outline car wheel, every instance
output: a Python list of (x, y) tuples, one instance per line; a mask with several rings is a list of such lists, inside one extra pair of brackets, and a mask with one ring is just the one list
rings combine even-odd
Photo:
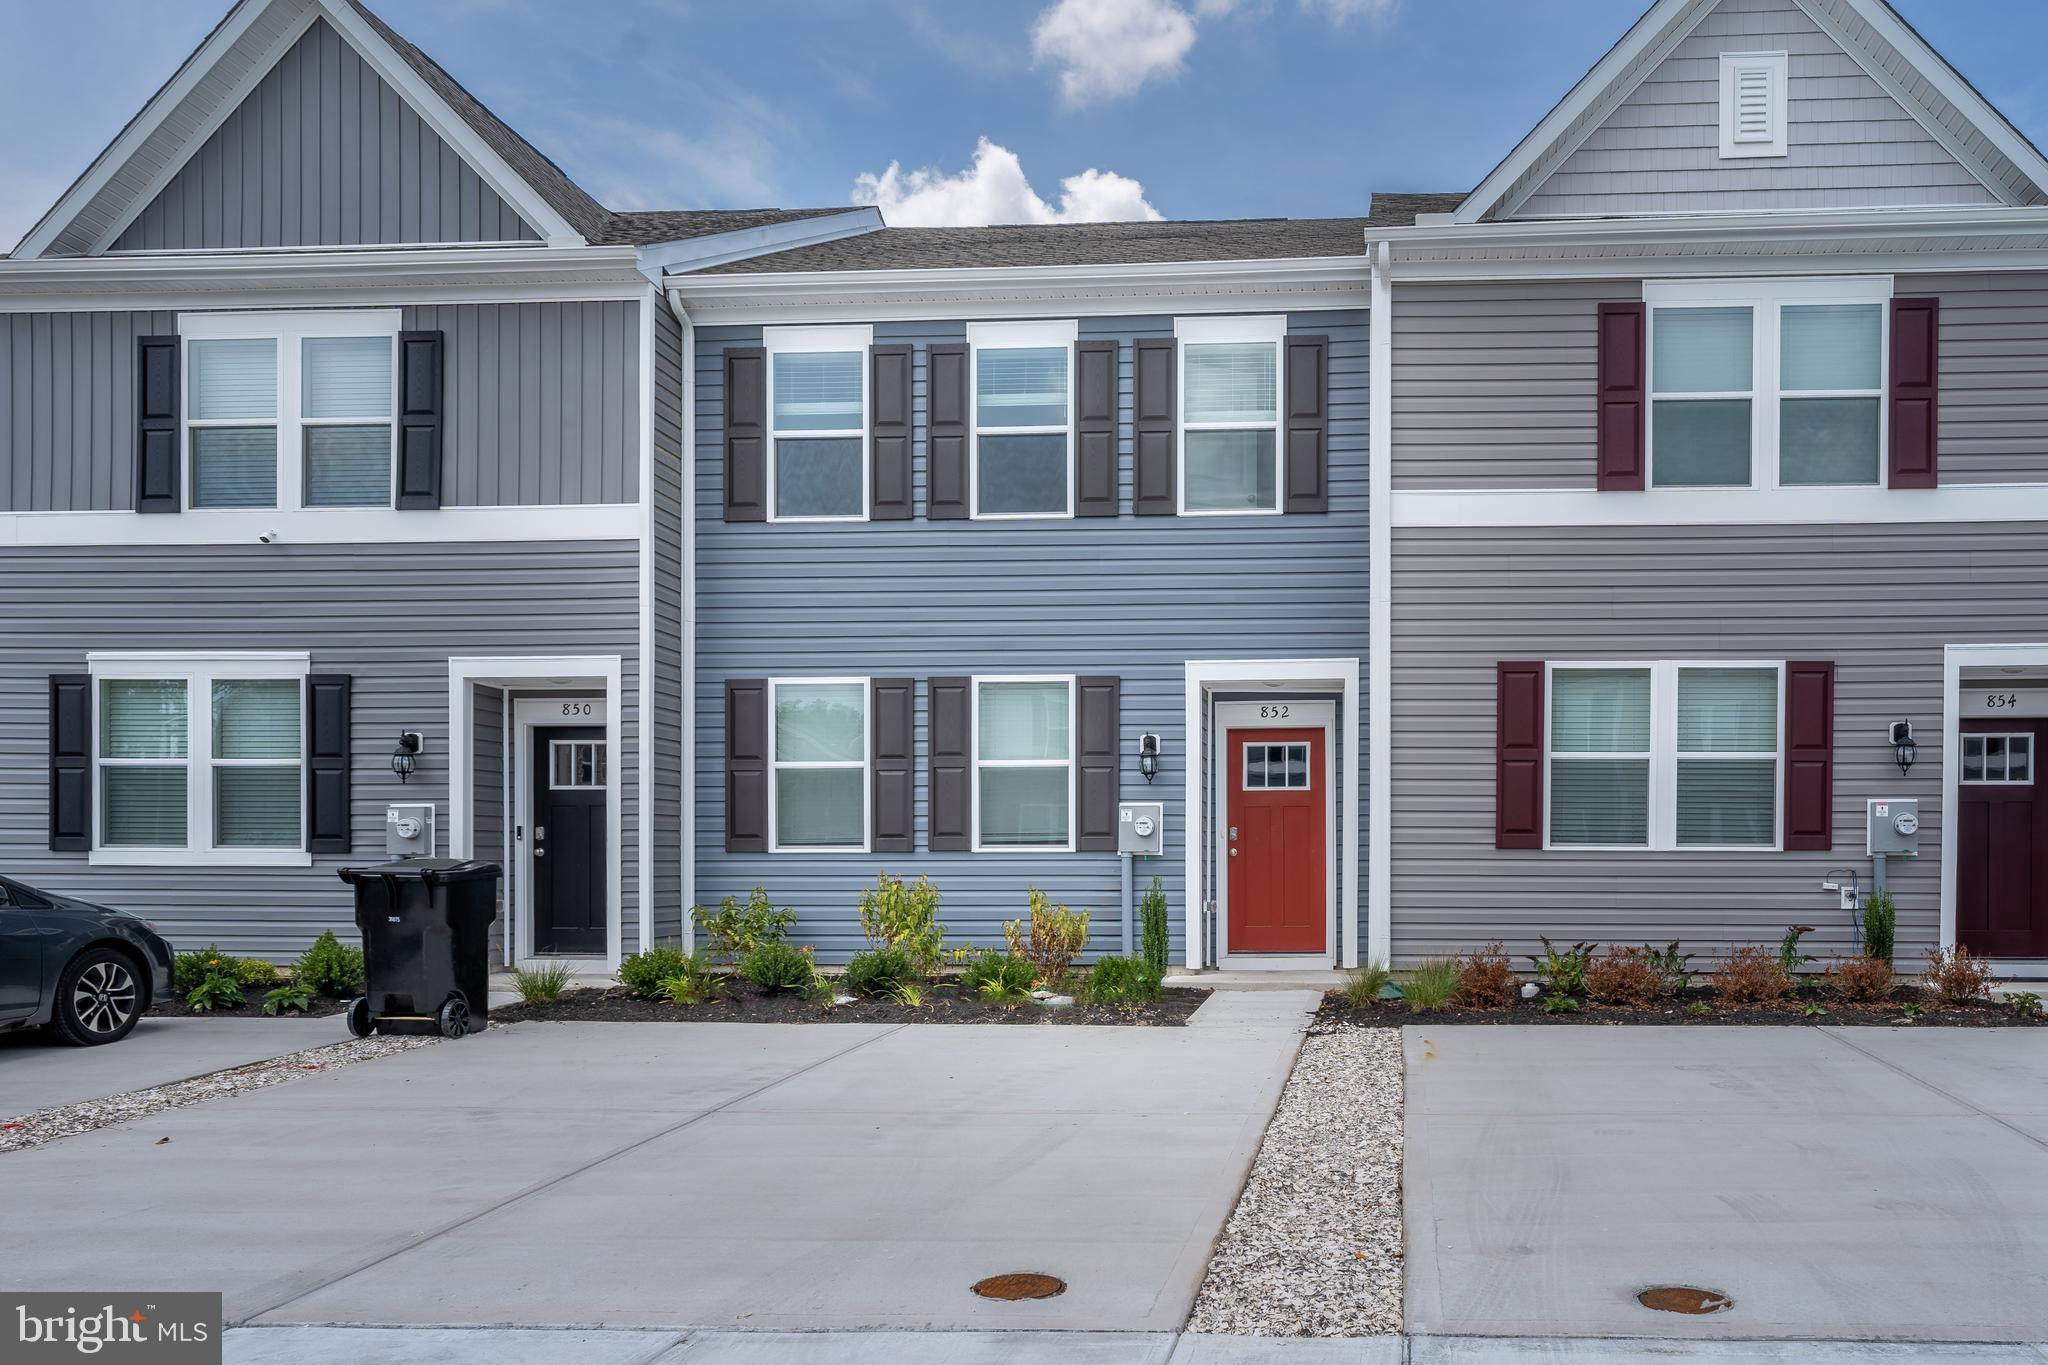
[(104, 947), (90, 949), (71, 960), (59, 977), (52, 1026), (55, 1036), (74, 1046), (102, 1045), (124, 1038), (134, 1027), (143, 1009), (144, 992), (134, 960), (118, 950)]

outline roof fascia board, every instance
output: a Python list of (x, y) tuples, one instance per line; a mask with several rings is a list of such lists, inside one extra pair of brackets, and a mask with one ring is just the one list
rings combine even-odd
[(1399, 250), (1425, 245), (1443, 247), (1541, 246), (1547, 244), (1606, 241), (1644, 244), (1725, 240), (1783, 240), (1824, 241), (1860, 237), (1939, 233), (1989, 235), (2048, 230), (2048, 206), (1977, 206), (1946, 208), (1873, 209), (1651, 216), (1623, 218), (1518, 220), (1456, 225), (1429, 224), (1366, 229), (1367, 241), (1386, 240)]
[(1396, 255), (1399, 285), (1426, 282), (1502, 283), (1520, 281), (1617, 280), (1716, 278), (1748, 279), (1760, 276), (1798, 276), (2027, 273), (2048, 273), (2048, 238), (2040, 245), (2021, 249), (2007, 248), (1833, 252), (1754, 253), (1743, 256), (1716, 255), (1688, 256), (1648, 253), (1638, 256), (1482, 258), (1455, 260), (1413, 260)]
[(640, 268), (649, 280), (661, 284), (665, 273), (700, 270), (742, 259), (828, 242), (881, 230), (885, 225), (879, 210), (868, 205), (841, 213), (774, 224), (640, 248)]

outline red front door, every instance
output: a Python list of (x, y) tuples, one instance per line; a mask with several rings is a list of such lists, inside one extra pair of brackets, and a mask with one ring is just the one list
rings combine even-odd
[(2044, 798), (2037, 771), (2048, 722), (2033, 720), (1974, 720), (1962, 722), (1961, 784), (1958, 791), (1957, 940), (1977, 956), (2048, 959), (2048, 798)]
[(1232, 953), (1323, 953), (1327, 951), (1328, 895), (1326, 851), (1328, 798), (1322, 729), (1248, 729), (1226, 731), (1228, 791), (1224, 848), (1227, 871), (1227, 948)]

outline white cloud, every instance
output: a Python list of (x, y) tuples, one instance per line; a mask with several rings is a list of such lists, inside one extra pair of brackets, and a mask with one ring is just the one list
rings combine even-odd
[(881, 173), (864, 172), (857, 177), (852, 201), (877, 206), (890, 226), (973, 226), (995, 224), (1160, 220), (1162, 215), (1146, 201), (1142, 184), (1138, 180), (1093, 168), (1063, 179), (1057, 208), (1034, 191), (1015, 153), (983, 137), (978, 142), (971, 167), (951, 176), (933, 167), (905, 171), (894, 161)]
[(1172, 0), (1057, 0), (1038, 17), (1031, 34), (1035, 61), (1057, 68), (1063, 100), (1075, 107), (1131, 95), (1147, 81), (1176, 75), (1197, 34), (1194, 20)]
[(1333, 22), (1341, 24), (1355, 18), (1363, 18), (1377, 23), (1390, 19), (1402, 0), (1300, 0), (1301, 7), (1305, 12), (1320, 13)]

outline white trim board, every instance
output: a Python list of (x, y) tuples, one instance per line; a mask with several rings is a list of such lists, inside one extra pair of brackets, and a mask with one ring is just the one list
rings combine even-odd
[[(1212, 790), (1216, 795), (1212, 840), (1216, 869), (1216, 933), (1220, 971), (1334, 969), (1340, 957), (1342, 936), (1340, 924), (1337, 756), (1337, 703), (1329, 700), (1289, 701), (1284, 705), (1303, 714), (1282, 718), (1262, 717), (1258, 712), (1273, 704), (1241, 701), (1217, 702), (1211, 707), (1210, 761)], [(1229, 947), (1228, 874), (1229, 841), (1226, 834), (1229, 799), (1227, 792), (1231, 768), (1226, 735), (1234, 731), (1257, 729), (1320, 729), (1324, 734), (1322, 774), (1312, 778), (1312, 786), (1319, 786), (1325, 817), (1325, 896), (1326, 904), (1325, 951), (1320, 954), (1232, 953)]]
[(1393, 621), (1392, 546), (1387, 509), (1395, 507), (1392, 485), (1393, 447), (1393, 298), (1391, 250), (1383, 241), (1376, 248), (1368, 345), (1369, 527), (1369, 632), (1366, 735), (1369, 751), (1367, 915), (1368, 937), (1366, 961), (1389, 965), (1391, 948), (1391, 767), (1384, 757), (1392, 730), (1391, 686)]
[(1958, 896), (1957, 881), (1957, 858), (1960, 823), (1956, 798), (1960, 780), (1961, 676), (1964, 670), (2021, 666), (2048, 667), (2048, 643), (1979, 644), (1951, 644), (1944, 647), (1942, 696), (1942, 769), (1940, 802), (1941, 844), (1939, 943), (1942, 948), (1953, 948), (1957, 941)]
[(109, 546), (350, 544), (634, 540), (643, 534), (641, 506), (629, 503), (484, 507), (445, 507), (431, 511), (386, 508), (200, 509), (171, 514), (145, 514), (129, 511), (0, 513), (0, 548), (38, 546)]
[[(639, 673), (637, 691), (643, 714), (649, 714), (658, 703), (656, 684), (654, 473), (655, 463), (655, 310), (660, 306), (659, 291), (650, 284), (638, 308), (640, 381), (638, 497), (639, 501), (638, 628)], [(636, 879), (641, 905), (638, 920), (638, 952), (653, 946), (654, 844), (655, 781), (654, 742), (656, 727), (643, 724), (636, 768), (637, 802), (642, 828), (636, 844)], [(686, 562), (681, 569), (686, 576), (695, 570)]]
[(2048, 483), (1949, 485), (1935, 489), (1909, 490), (1880, 487), (1667, 489), (1627, 492), (1574, 489), (1479, 490), (1403, 490), (1391, 492), (1389, 525), (1399, 528), (1744, 525), (1912, 524), (1933, 523), (2010, 523), (2048, 521)]
[[(501, 737), (510, 754), (504, 768), (509, 787), (503, 815), (504, 841), (509, 854), (505, 866), (513, 880), (505, 903), (509, 912), (504, 944), (513, 964), (525, 970), (557, 961), (571, 964), (605, 962), (608, 969), (617, 963), (593, 956), (553, 955), (543, 958), (533, 954), (532, 885), (532, 839), (513, 839), (511, 831), (531, 824), (534, 774), (531, 761), (532, 733), (535, 728), (565, 726), (604, 727), (609, 744), (615, 734), (609, 703), (593, 698), (581, 698), (594, 708), (589, 718), (560, 716), (561, 700), (531, 696), (509, 698), (512, 716)], [(623, 908), (614, 898), (608, 912), (608, 932), (611, 942), (620, 940)], [(607, 761), (607, 783), (618, 759), (615, 749)], [(621, 831), (614, 823), (607, 833), (615, 841)]]

